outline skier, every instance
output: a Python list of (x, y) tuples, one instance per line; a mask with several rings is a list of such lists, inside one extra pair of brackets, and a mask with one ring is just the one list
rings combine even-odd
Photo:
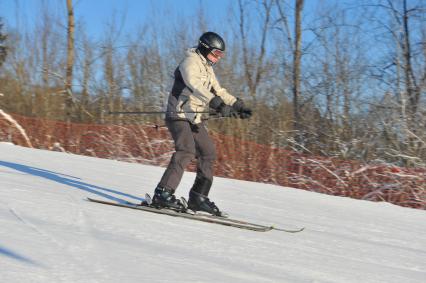
[(244, 119), (252, 117), (252, 110), (244, 104), (242, 100), (233, 96), (220, 86), (213, 71), (213, 66), (225, 55), (225, 42), (219, 35), (213, 32), (205, 32), (199, 39), (198, 46), (187, 50), (184, 58), (174, 72), (174, 83), (168, 101), (166, 119), (166, 124), (172, 136), (175, 146), (175, 151), (154, 193), (152, 205), (161, 208), (170, 208), (181, 211), (185, 210), (184, 205), (175, 197), (174, 193), (180, 182), (185, 169), (193, 158), (197, 158), (197, 171), (195, 181), (189, 193), (188, 208), (194, 211), (204, 211), (217, 216), (223, 216), (221, 211), (208, 197), (213, 178), (212, 168), (216, 155), (215, 147), (201, 118), (202, 113), (212, 108), (222, 117), (232, 117)]

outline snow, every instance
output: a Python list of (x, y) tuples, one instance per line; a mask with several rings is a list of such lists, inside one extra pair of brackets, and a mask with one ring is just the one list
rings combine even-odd
[[(220, 178), (215, 178), (210, 198), (233, 217), (284, 228), (306, 227), (304, 232), (293, 234), (276, 231), (256, 232), (88, 202), (85, 198), (90, 197), (114, 200), (140, 201), (146, 192), (151, 193), (163, 173), (164, 168), (27, 148), (0, 142), (0, 282), (258, 282), (426, 282), (426, 211), (400, 207), (385, 203), (378, 203), (331, 196), (271, 185)], [(186, 173), (176, 194), (186, 196), (194, 178), (194, 173)]]

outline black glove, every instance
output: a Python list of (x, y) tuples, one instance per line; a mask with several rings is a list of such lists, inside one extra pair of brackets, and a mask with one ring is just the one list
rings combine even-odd
[(209, 106), (219, 113), (222, 117), (237, 117), (238, 114), (232, 106), (226, 105), (221, 97), (217, 96), (216, 96), (210, 101)]
[(238, 98), (236, 102), (233, 104), (232, 108), (233, 108), (235, 112), (237, 112), (239, 117), (242, 119), (246, 119), (251, 117), (252, 115), (252, 109), (244, 105), (244, 102), (240, 99)]

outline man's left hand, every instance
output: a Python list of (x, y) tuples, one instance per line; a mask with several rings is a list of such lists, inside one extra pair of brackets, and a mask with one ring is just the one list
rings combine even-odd
[(244, 105), (244, 103), (241, 99), (237, 99), (237, 100), (232, 106), (234, 110), (238, 113), (239, 118), (243, 119), (247, 119), (251, 117), (252, 115), (252, 109)]

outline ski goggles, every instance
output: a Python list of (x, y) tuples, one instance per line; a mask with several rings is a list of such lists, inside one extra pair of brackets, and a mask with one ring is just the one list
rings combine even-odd
[(222, 51), (218, 49), (212, 49), (211, 51), (212, 55), (218, 59), (220, 59), (224, 57), (225, 56), (225, 52)]

